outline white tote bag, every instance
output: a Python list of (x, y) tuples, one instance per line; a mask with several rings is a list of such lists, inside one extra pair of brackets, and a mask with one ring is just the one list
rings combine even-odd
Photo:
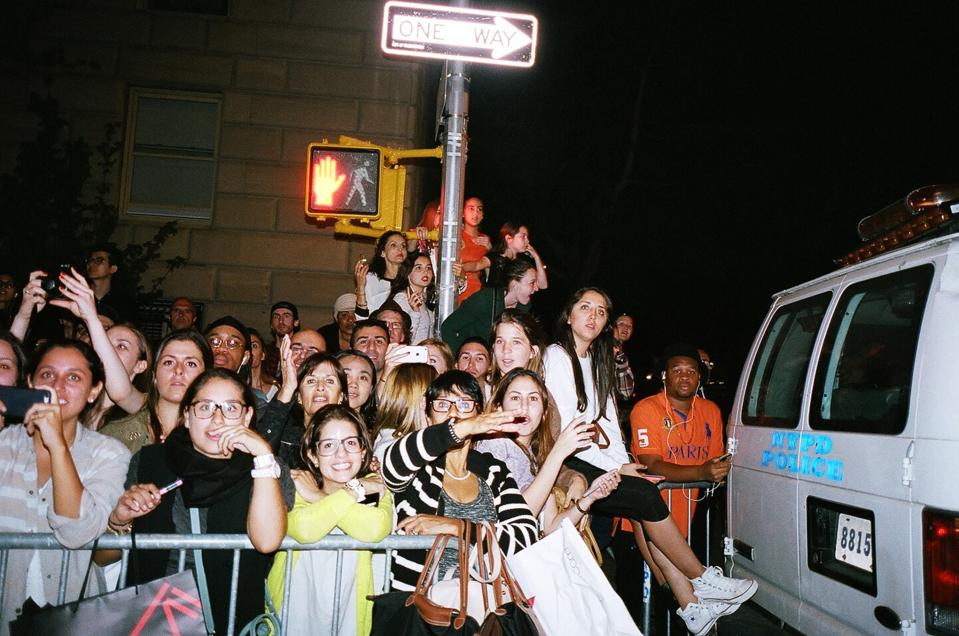
[(580, 536), (568, 519), (564, 519), (560, 527), (533, 545), (507, 558), (509, 570), (532, 605), (533, 612), (549, 636), (566, 636), (570, 634), (604, 636), (643, 636), (629, 614), (623, 602), (613, 589)]

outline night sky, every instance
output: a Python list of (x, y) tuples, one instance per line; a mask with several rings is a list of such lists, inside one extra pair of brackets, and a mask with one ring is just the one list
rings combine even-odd
[(492, 235), (505, 219), (528, 223), (533, 242), (549, 265), (551, 289), (538, 293), (533, 302), (541, 317), (552, 318), (570, 291), (586, 283), (601, 286), (611, 294), (616, 308), (635, 314), (638, 323), (632, 344), (634, 367), (643, 368), (669, 341), (687, 340), (710, 351), (726, 378), (736, 382), (742, 361), (775, 292), (836, 269), (831, 259), (857, 246), (856, 222), (925, 184), (956, 182), (959, 133), (959, 3), (805, 3), (591, 2), (542, 2), (473, 2), (470, 6), (533, 13), (541, 19), (537, 64), (532, 70), (472, 65), (466, 191), (486, 201), (485, 231)]

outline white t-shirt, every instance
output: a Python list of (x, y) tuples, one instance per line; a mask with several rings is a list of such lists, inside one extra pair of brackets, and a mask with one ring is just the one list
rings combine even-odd
[[(591, 356), (577, 358), (582, 372), (587, 402), (585, 413), (587, 422), (598, 421), (610, 442), (608, 448), (601, 449), (594, 443), (587, 448), (576, 453), (577, 458), (605, 471), (614, 469), (630, 462), (622, 437), (617, 414), (616, 405), (612, 395), (606, 397), (605, 417), (599, 418), (599, 402), (594, 385), (591, 368)], [(571, 358), (558, 344), (548, 346), (544, 355), (544, 373), (546, 385), (554, 399), (560, 414), (561, 428), (565, 429), (576, 417), (583, 413), (577, 410), (577, 399)]]

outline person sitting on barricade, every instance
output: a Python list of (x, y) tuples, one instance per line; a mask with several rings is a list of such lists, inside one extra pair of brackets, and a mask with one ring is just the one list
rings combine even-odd
[[(330, 534), (346, 534), (359, 541), (374, 543), (383, 540), (392, 530), (392, 497), (378, 476), (370, 473), (372, 451), (365, 424), (349, 405), (326, 405), (312, 415), (301, 445), (301, 456), (306, 470), (292, 472), (296, 490), (295, 504), (288, 516), (288, 535), (300, 543), (315, 543)], [(372, 603), (366, 597), (373, 593), (373, 576), (370, 551), (347, 551), (343, 553), (339, 581), (335, 580), (337, 556), (333, 551), (314, 550), (293, 552), (287, 623), (287, 636), (331, 633), (335, 624), (337, 634), (369, 635), (372, 618)], [(276, 613), (282, 612), (287, 558), (285, 553), (279, 552), (268, 577), (268, 587)], [(339, 606), (334, 616), (334, 584), (340, 587)]]
[[(592, 503), (607, 496), (616, 489), (620, 481), (619, 471), (612, 470), (597, 477), (589, 487), (587, 493), (560, 513), (553, 491), (566, 458), (589, 443), (593, 434), (591, 426), (583, 421), (567, 427), (555, 439), (551, 431), (554, 427), (549, 420), (557, 413), (550, 408), (549, 394), (541, 377), (532, 371), (520, 368), (510, 371), (500, 382), (487, 408), (487, 413), (505, 409), (518, 410), (520, 420), (516, 434), (500, 435), (479, 439), (476, 444), (476, 450), (490, 454), (508, 466), (532, 512), (540, 517), (542, 534), (547, 534), (558, 528), (564, 517), (576, 526), (586, 516)], [(562, 491), (563, 504), (567, 501), (566, 493)]]
[[(109, 513), (122, 491), (122, 482), (130, 457), (129, 451), (117, 441), (86, 428), (86, 417), (94, 408), (103, 389), (104, 375), (102, 363), (90, 346), (82, 342), (52, 340), (44, 344), (33, 356), (28, 378), (30, 386), (50, 391), (50, 402), (33, 404), (25, 413), (23, 426), (6, 426), (0, 433), (0, 532), (29, 533), (52, 533), (68, 551), (69, 572), (66, 578), (66, 599), (72, 600), (78, 597), (90, 556), (90, 551), (76, 549), (99, 537), (106, 527)], [(7, 556), (0, 636), (8, 634), (8, 622), (20, 614), (22, 604), (30, 597), (37, 605), (58, 604), (58, 586), (61, 575), (62, 555), (54, 550), (10, 550)]]
[[(472, 437), (492, 432), (515, 433), (519, 427), (513, 420), (520, 412), (512, 410), (481, 414), (484, 401), (479, 385), (467, 372), (449, 371), (435, 379), (426, 393), (426, 411), (431, 425), (396, 440), (386, 450), (382, 471), (384, 482), (396, 495), (398, 531), (412, 535), (459, 534), (458, 518), (476, 522), (492, 522), (495, 526), (498, 542), (507, 557), (536, 542), (538, 533), (537, 523), (505, 464), (489, 455), (471, 449)], [(391, 576), (391, 588), (400, 591), (412, 591), (422, 570), (426, 554), (424, 550), (400, 550), (393, 561)], [(444, 551), (439, 568), (439, 577), (444, 580), (458, 571), (456, 549)]]
[[(493, 354), (489, 374), (492, 380), (494, 393), (506, 374), (516, 369), (525, 369), (543, 377), (543, 353), (546, 348), (546, 336), (541, 324), (533, 315), (515, 310), (506, 310), (494, 322), (491, 337)], [(563, 493), (566, 502), (578, 499), (587, 492), (588, 482), (582, 474), (563, 465), (554, 483)], [(560, 436), (560, 419), (555, 400), (549, 396), (549, 391), (545, 390), (547, 414), (543, 416), (544, 423), (548, 423), (550, 438), (554, 440)]]
[(645, 536), (649, 539), (651, 557), (661, 568), (680, 607), (678, 613), (692, 634), (705, 634), (721, 616), (730, 614), (754, 594), (758, 586), (754, 580), (727, 578), (719, 567), (704, 567), (684, 540), (673, 522), (657, 488), (647, 478), (645, 465), (631, 462), (625, 450), (614, 397), (615, 382), (612, 327), (609, 321), (613, 303), (602, 289), (589, 287), (580, 289), (570, 296), (557, 320), (557, 342), (547, 348), (544, 358), (546, 384), (557, 403), (563, 428), (573, 425), (582, 414), (595, 428), (596, 435), (591, 443), (566, 460), (566, 464), (592, 480), (614, 468), (623, 475), (619, 488), (609, 496), (597, 502), (592, 508), (598, 513), (631, 519), (646, 532), (637, 531), (635, 539), (639, 549), (645, 549)]
[[(275, 459), (268, 442), (251, 428), (256, 402), (251, 389), (229, 370), (213, 368), (200, 373), (183, 396), (177, 426), (168, 436), (164, 444), (145, 447), (131, 460), (127, 487), (109, 516), (109, 529), (116, 534), (128, 534), (135, 525), (139, 532), (189, 534), (247, 534), (256, 551), (241, 552), (236, 599), (236, 624), (244, 625), (263, 610), (264, 581), (274, 552), (280, 545), (286, 533), (287, 513), (293, 504), (294, 486), (288, 469)], [(195, 565), (202, 596), (204, 583), (209, 593), (210, 608), (217, 633), (227, 633), (233, 551), (207, 550)], [(177, 551), (162, 551), (146, 559), (141, 554), (138, 568), (141, 581), (177, 572)], [(182, 479), (182, 487), (162, 495), (159, 489)]]

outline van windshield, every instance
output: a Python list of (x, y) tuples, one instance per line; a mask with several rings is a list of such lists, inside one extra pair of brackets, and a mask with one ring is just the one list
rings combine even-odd
[(794, 428), (798, 425), (805, 379), (814, 343), (831, 297), (829, 292), (786, 305), (777, 310), (764, 337), (750, 375), (743, 406), (742, 420), (744, 424), (782, 428)]
[(919, 333), (933, 272), (933, 265), (924, 265), (853, 285), (844, 292), (832, 319), (818, 364), (810, 416), (810, 426), (815, 429), (896, 435), (905, 428)]

